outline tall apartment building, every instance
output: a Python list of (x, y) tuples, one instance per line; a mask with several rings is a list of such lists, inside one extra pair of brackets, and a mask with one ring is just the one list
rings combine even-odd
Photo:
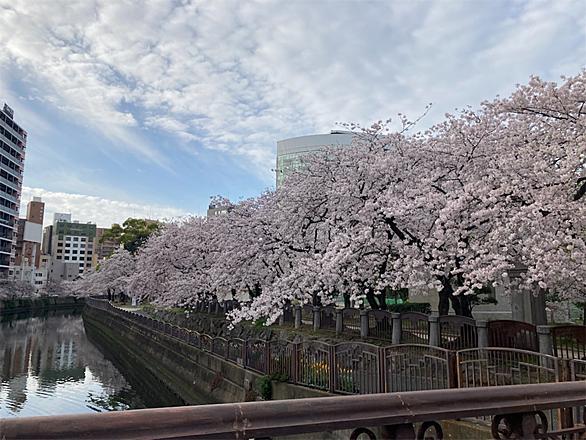
[(45, 229), (45, 235), (43, 239), (43, 253), (51, 255), (51, 274), (50, 276), (52, 280), (61, 279), (65, 280), (75, 278), (75, 276), (81, 274), (93, 266), (94, 244), (94, 240), (96, 236), (96, 225), (92, 223), (82, 223), (71, 220), (71, 214), (56, 213), (53, 224)]
[(35, 197), (27, 204), (27, 214), (25, 219), (18, 219), (17, 238), (15, 253), (15, 266), (33, 266), (36, 268), (40, 268), (41, 254), (42, 230), (45, 204), (39, 197)]
[(94, 239), (94, 246), (93, 263), (94, 268), (101, 261), (107, 258), (116, 250), (120, 247), (120, 243), (118, 241), (111, 239), (104, 239), (103, 237), (105, 232), (110, 230), (107, 228), (101, 228), (97, 227), (96, 230), (96, 236)]
[(347, 131), (331, 131), (331, 134), (323, 134), (303, 136), (282, 140), (277, 142), (276, 177), (276, 187), (278, 188), (283, 182), (287, 175), (300, 167), (303, 156), (319, 151), (331, 146), (346, 146), (351, 144), (355, 134)]
[(0, 278), (7, 278), (11, 267), (15, 262), (16, 232), (20, 201), (27, 134), (13, 119), (15, 112), (5, 103), (3, 108), (0, 112)]

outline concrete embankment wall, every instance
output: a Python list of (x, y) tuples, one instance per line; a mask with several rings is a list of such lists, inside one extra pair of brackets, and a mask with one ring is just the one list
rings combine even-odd
[(27, 312), (32, 311), (48, 309), (67, 309), (84, 306), (85, 298), (71, 297), (40, 297), (38, 298), (27, 298), (4, 300), (0, 300), (0, 314)]
[[(189, 404), (237, 402), (256, 399), (261, 394), (260, 390), (261, 382), (266, 381), (263, 376), (189, 345), (180, 340), (125, 320), (98, 309), (87, 307), (84, 311), (84, 320), (89, 332), (99, 332), (101, 338), (107, 341), (112, 349), (125, 354), (148, 369), (184, 401)], [(291, 384), (272, 381), (272, 399), (282, 399), (327, 396), (328, 393)]]

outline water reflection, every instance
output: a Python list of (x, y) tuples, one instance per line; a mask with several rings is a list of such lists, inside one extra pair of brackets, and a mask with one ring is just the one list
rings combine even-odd
[(0, 417), (44, 415), (139, 408), (169, 404), (182, 404), (173, 396), (167, 403), (148, 395), (145, 400), (142, 383), (134, 387), (111, 360), (107, 359), (93, 343), (88, 340), (80, 313), (53, 313), (44, 316), (14, 317), (3, 317), (0, 323)]

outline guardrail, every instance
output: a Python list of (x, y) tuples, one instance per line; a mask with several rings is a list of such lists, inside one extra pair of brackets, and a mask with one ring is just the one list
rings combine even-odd
[[(496, 439), (541, 439), (584, 438), (586, 431), (584, 424), (572, 424), (555, 431), (548, 431), (548, 420), (545, 411), (582, 406), (586, 405), (586, 382), (565, 383), (398, 393), (223, 404), (137, 410), (90, 414), (0, 419), (0, 438), (7, 439), (118, 439), (246, 439), (343, 430), (351, 430), (350, 439), (356, 439), (362, 432), (372, 439), (380, 438), (423, 439), (434, 430), (438, 438), (444, 437), (440, 421), (472, 417), (492, 416), (491, 435)], [(414, 423), (421, 423), (417, 432)]]

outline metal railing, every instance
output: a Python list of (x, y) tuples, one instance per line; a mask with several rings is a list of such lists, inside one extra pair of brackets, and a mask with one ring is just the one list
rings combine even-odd
[(87, 299), (88, 306), (106, 311), (118, 317), (117, 321), (131, 327), (138, 325), (145, 330), (161, 333), (243, 367), (264, 375), (274, 375), (291, 383), (324, 390), (332, 393), (353, 394), (366, 394), (384, 392), (425, 390), (448, 388), (508, 385), (581, 380), (586, 372), (585, 361), (577, 361), (569, 365), (569, 361), (554, 356), (531, 351), (508, 348), (489, 347), (455, 350), (424, 344), (396, 344), (380, 346), (358, 341), (331, 343), (315, 340), (305, 340), (298, 342), (284, 340), (246, 339), (217, 336), (179, 327), (142, 315), (114, 307), (106, 300)]
[[(304, 326), (318, 330), (335, 331), (337, 335), (359, 336), (364, 339), (372, 339), (392, 342), (394, 344), (426, 344), (451, 350), (459, 350), (471, 348), (496, 347), (518, 349), (539, 352), (569, 359), (586, 359), (586, 325), (568, 325), (536, 326), (525, 322), (510, 320), (485, 321), (454, 315), (439, 316), (415, 312), (394, 313), (381, 310), (364, 310), (351, 308), (337, 309), (331, 306), (324, 307), (307, 305), (297, 306), (287, 304), (283, 309), (283, 315), (277, 324), (298, 327)], [(224, 315), (223, 311), (234, 308), (235, 304), (220, 304), (216, 301), (196, 304), (195, 310), (205, 313)]]
[[(586, 431), (584, 424), (574, 423), (556, 431), (549, 431), (545, 410), (586, 406), (586, 382), (566, 383), (492, 387), (476, 389), (461, 389), (332, 397), (163, 408), (87, 414), (0, 419), (0, 438), (5, 439), (110, 439), (247, 439), (348, 430), (352, 430), (350, 438), (356, 439), (360, 433), (366, 433), (370, 439), (377, 439), (376, 431), (382, 438), (425, 439), (434, 430), (438, 439), (444, 436), (441, 421), (465, 418), (492, 416), (492, 437), (498, 439), (528, 438), (539, 439), (584, 438)], [(417, 431), (415, 423), (421, 423)]]

